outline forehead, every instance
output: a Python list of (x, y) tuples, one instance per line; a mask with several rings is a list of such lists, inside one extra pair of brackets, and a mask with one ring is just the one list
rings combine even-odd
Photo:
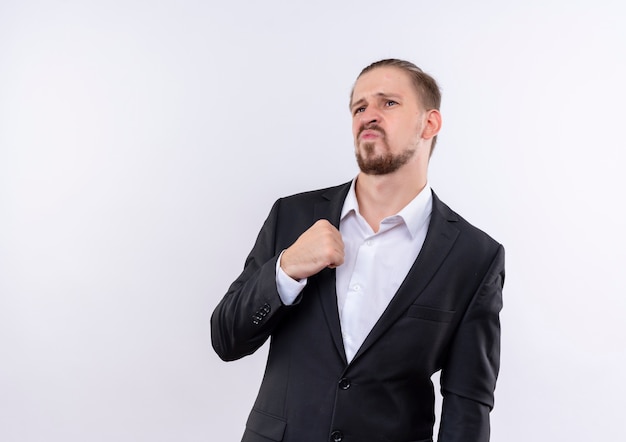
[(384, 66), (379, 67), (367, 72), (359, 77), (354, 86), (352, 97), (352, 102), (363, 99), (367, 99), (378, 95), (389, 95), (410, 96), (418, 98), (409, 74), (397, 67)]

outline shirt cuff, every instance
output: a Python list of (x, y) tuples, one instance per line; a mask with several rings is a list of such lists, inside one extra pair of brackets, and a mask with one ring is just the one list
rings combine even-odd
[(300, 293), (306, 285), (307, 281), (307, 278), (297, 281), (293, 279), (284, 272), (280, 265), (283, 252), (278, 257), (276, 265), (276, 283), (279, 296), (284, 305), (292, 305)]

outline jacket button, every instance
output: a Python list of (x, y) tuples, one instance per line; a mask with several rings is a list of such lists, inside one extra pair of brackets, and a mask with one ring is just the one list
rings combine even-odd
[(332, 442), (341, 442), (343, 439), (343, 435), (341, 431), (336, 430), (331, 433), (330, 440)]
[(339, 385), (340, 389), (345, 390), (346, 390), (350, 388), (351, 384), (350, 380), (346, 378), (342, 378), (339, 382)]

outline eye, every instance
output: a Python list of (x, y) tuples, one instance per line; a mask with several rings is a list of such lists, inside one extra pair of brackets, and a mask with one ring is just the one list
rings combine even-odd
[(385, 104), (385, 106), (389, 107), (399, 104), (396, 101), (392, 100), (387, 100)]
[(366, 107), (362, 106), (361, 107), (355, 108), (353, 112), (355, 115), (364, 111)]

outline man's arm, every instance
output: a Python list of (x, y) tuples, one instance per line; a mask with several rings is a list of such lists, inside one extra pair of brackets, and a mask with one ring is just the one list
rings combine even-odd
[[(280, 199), (274, 205), (258, 236), (255, 244), (247, 259), (243, 272), (233, 283), (213, 313), (211, 320), (212, 344), (217, 354), (224, 360), (234, 360), (253, 353), (265, 342), (290, 306), (284, 305), (278, 292), (276, 281), (276, 265), (278, 257), (282, 252), (277, 230), (280, 207)], [(281, 261), (281, 267), (288, 276), (294, 279), (303, 279), (313, 275), (328, 266), (337, 266), (343, 263), (343, 244), (339, 231), (326, 220), (319, 220), (300, 235), (297, 240), (284, 251)]]
[(502, 289), (504, 281), (504, 249), (500, 245), (487, 273), (469, 305), (457, 331), (441, 376), (441, 387), (443, 398), (441, 422), (438, 442), (488, 442), (490, 435), (489, 414), (494, 405), (494, 392), (500, 364), (500, 327), (499, 314), (502, 307)]
[(277, 258), (275, 233), (279, 202), (276, 202), (257, 237), (255, 244), (246, 260), (243, 272), (239, 276), (231, 285), (226, 294), (214, 310), (211, 319), (211, 335), (213, 348), (222, 360), (235, 360), (254, 352), (266, 341), (278, 319), (281, 315), (280, 311), (282, 306), (276, 287), (275, 278), (275, 267)]

